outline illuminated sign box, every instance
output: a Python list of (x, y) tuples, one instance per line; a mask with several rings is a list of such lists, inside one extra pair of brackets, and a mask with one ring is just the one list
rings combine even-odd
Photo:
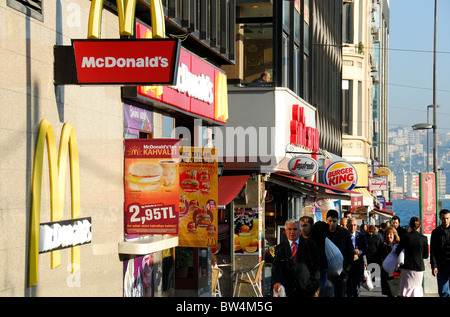
[(180, 48), (180, 39), (141, 39), (137, 40), (72, 40), (72, 46), (54, 46), (54, 79), (56, 85), (68, 84), (91, 85), (171, 85), (176, 83)]

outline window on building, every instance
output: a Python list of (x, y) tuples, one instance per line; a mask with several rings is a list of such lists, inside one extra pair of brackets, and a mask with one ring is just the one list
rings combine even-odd
[(342, 18), (343, 20), (343, 43), (352, 43), (354, 42), (353, 35), (353, 26), (354, 6), (353, 2), (344, 2), (343, 9), (343, 14)]
[(365, 124), (363, 121), (363, 93), (362, 82), (360, 81), (358, 81), (358, 100), (357, 125), (358, 129), (357, 134), (359, 136), (363, 136), (363, 126), (365, 126)]
[[(272, 85), (273, 69), (273, 25), (272, 21), (273, 11), (272, 4), (267, 1), (240, 1), (237, 4), (237, 13), (238, 33), (239, 35), (237, 44), (242, 50), (243, 59), (241, 66), (243, 69), (243, 82), (249, 86)], [(260, 76), (265, 72), (269, 72), (271, 78), (270, 82), (261, 82)]]
[(43, 21), (43, 0), (7, 0), (7, 5), (10, 7), (19, 11), (40, 21)]
[(350, 135), (352, 134), (352, 122), (353, 100), (353, 81), (351, 80), (343, 80), (342, 86), (343, 88), (343, 112), (342, 116), (343, 116), (342, 122), (343, 128), (343, 134)]

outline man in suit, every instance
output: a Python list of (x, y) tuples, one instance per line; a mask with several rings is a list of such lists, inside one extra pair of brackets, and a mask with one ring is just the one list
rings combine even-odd
[(350, 218), (348, 221), (348, 229), (350, 233), (352, 242), (354, 247), (354, 258), (348, 275), (347, 284), (347, 297), (360, 297), (360, 287), (365, 267), (367, 267), (366, 253), (368, 248), (368, 243), (365, 234), (362, 233), (356, 230), (357, 228), (357, 220), (354, 218)]
[(305, 239), (301, 236), (300, 225), (299, 221), (294, 219), (290, 219), (285, 222), (285, 232), (287, 240), (281, 243), (275, 247), (275, 255), (272, 266), (272, 282), (274, 294), (278, 292), (281, 285), (285, 288), (286, 297), (313, 297), (318, 289), (319, 285), (320, 272), (319, 265), (319, 251), (315, 242), (310, 239)]

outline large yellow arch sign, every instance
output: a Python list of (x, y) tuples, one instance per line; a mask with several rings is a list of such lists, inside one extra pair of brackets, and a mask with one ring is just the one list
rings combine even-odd
[[(63, 214), (65, 179), (68, 153), (70, 158), (71, 186), (71, 200), (72, 204), (71, 215), (73, 219), (79, 218), (80, 214), (80, 191), (79, 168), (78, 149), (75, 131), (71, 125), (67, 123), (63, 126), (61, 136), (58, 157), (56, 153), (55, 137), (53, 129), (49, 122), (45, 119), (40, 122), (37, 138), (33, 166), (31, 197), (31, 214), (29, 238), (28, 284), (29, 288), (38, 282), (39, 233), (40, 227), (40, 217), (41, 195), (43, 162), (45, 143), (47, 140), (47, 150), (49, 170), (50, 188), (51, 221), (58, 221), (62, 219)], [(80, 255), (79, 246), (72, 247), (72, 273), (78, 270), (80, 262)], [(51, 254), (51, 268), (56, 268), (61, 264), (60, 251), (53, 251)]]
[[(118, 12), (120, 36), (133, 36), (134, 31), (136, 4), (138, 0), (116, 0)], [(145, 2), (146, 5), (150, 4), (150, 10), (152, 25), (153, 38), (165, 38), (165, 24), (163, 7), (161, 1), (162, 0), (150, 0)], [(88, 29), (88, 39), (99, 39), (101, 32), (101, 25), (103, 5), (103, 0), (92, 0), (90, 9)]]

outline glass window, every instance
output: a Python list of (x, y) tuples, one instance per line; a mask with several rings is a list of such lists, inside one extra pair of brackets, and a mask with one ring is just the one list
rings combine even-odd
[(300, 77), (301, 78), (300, 74), (301, 62), (302, 64), (300, 47), (298, 45), (294, 45), (294, 55), (293, 76), (293, 90), (296, 94), (300, 96), (301, 95), (301, 91), (300, 87), (301, 83)]
[(273, 26), (272, 22), (273, 12), (273, 4), (268, 1), (238, 1), (236, 5), (237, 7), (236, 15), (239, 23), (239, 34), (237, 38), (243, 39), (238, 45), (243, 49), (243, 60), (242, 64), (243, 70), (243, 83), (249, 86), (272, 86), (273, 66)]
[(363, 117), (363, 95), (362, 82), (360, 81), (358, 81), (358, 108), (357, 121), (358, 119), (357, 125), (358, 129), (357, 134), (359, 136), (363, 136), (363, 124), (364, 126)]
[(282, 63), (282, 78), (283, 78), (282, 82), (282, 86), (285, 87), (289, 87), (289, 56), (289, 40), (288, 36), (284, 33), (283, 32), (283, 36)]
[[(272, 85), (273, 57), (273, 46), (272, 23), (246, 23), (240, 25), (241, 31), (243, 35), (244, 63), (244, 82), (254, 85)], [(266, 74), (265, 79), (261, 78)]]
[(342, 15), (343, 23), (343, 43), (353, 43), (353, 6), (354, 8), (353, 3), (347, 2), (345, 2), (343, 6), (343, 17)]
[(351, 135), (352, 133), (352, 125), (353, 93), (353, 81), (351, 80), (343, 80), (343, 118), (342, 122), (343, 126), (343, 133), (347, 135)]
[(163, 138), (172, 138), (172, 133), (174, 129), (174, 118), (169, 116), (162, 115), (162, 130)]
[(289, 1), (283, 1), (283, 27), (287, 30), (291, 29), (290, 28), (290, 12), (291, 2)]

